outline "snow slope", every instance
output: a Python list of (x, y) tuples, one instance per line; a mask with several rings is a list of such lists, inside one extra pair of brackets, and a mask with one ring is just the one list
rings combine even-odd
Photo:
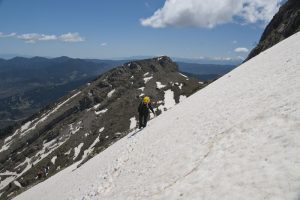
[(139, 199), (231, 199), (300, 199), (300, 193), (300, 69), (300, 34), (298, 33), (249, 61), (197, 93), (188, 98), (183, 102), (164, 114), (152, 120), (146, 128), (131, 137), (125, 137), (89, 161), (81, 167), (73, 171), (74, 165), (68, 168), (44, 182), (17, 196), (15, 200), (26, 200), (41, 199), (45, 200), (62, 199), (83, 200), (110, 199), (114, 200)]

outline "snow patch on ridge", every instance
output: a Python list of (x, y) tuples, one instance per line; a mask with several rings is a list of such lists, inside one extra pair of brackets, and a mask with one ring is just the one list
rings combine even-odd
[(182, 90), (183, 84), (184, 83), (179, 83), (181, 84), (178, 84), (179, 89)]
[(145, 84), (150, 81), (153, 77), (151, 75), (150, 77), (146, 77), (144, 78), (144, 82)]
[(159, 61), (163, 59), (163, 57), (159, 57), (158, 56), (157, 61)]
[(54, 156), (51, 160), (51, 161), (54, 165), (57, 158), (57, 156)]
[(129, 127), (130, 130), (135, 128), (137, 124), (136, 118), (135, 117), (131, 117), (133, 118), (130, 118), (130, 129)]
[(175, 106), (176, 103), (174, 99), (174, 92), (170, 89), (166, 91), (165, 90), (164, 101), (165, 105), (163, 106), (167, 109), (169, 109)]
[(89, 155), (93, 152), (94, 148), (95, 145), (100, 141), (100, 137), (98, 136), (94, 141), (89, 148), (85, 150), (81, 160), (84, 160)]
[(27, 122), (23, 125), (22, 126), (20, 129), (21, 133), (22, 132), (28, 129), (30, 126), (32, 122), (33, 121), (28, 121), (30, 122)]
[(70, 128), (69, 129), (70, 133), (73, 134), (77, 133), (81, 128), (82, 130), (82, 125), (81, 127), (82, 121), (77, 122), (75, 125), (74, 123), (69, 125)]
[(160, 82), (156, 82), (157, 87), (158, 89), (162, 89), (163, 88), (167, 86), (165, 85), (164, 85)]
[(116, 90), (114, 89), (108, 93), (107, 96), (108, 98), (112, 97), (112, 96)]
[(70, 150), (64, 153), (64, 155), (69, 155), (71, 153), (72, 149), (70, 149)]
[(100, 133), (104, 131), (105, 128), (103, 127), (99, 129), (99, 131)]
[(107, 109), (102, 109), (104, 110), (96, 111), (95, 112), (96, 115), (100, 115), (105, 113), (109, 110)]
[(14, 183), (17, 187), (22, 188), (21, 184), (17, 181), (14, 181)]
[(98, 109), (101, 105), (101, 103), (97, 104), (93, 106), (94, 109)]
[(168, 110), (176, 105), (176, 103), (174, 99), (174, 93), (171, 89), (164, 91), (164, 101), (160, 101), (156, 103), (160, 104), (162, 104), (158, 106), (158, 108), (162, 113)]
[(186, 78), (186, 80), (189, 80), (189, 78), (185, 75), (181, 73), (179, 73), (180, 75)]
[(74, 161), (78, 156), (80, 152), (82, 147), (84, 144), (85, 143), (80, 143), (76, 148), (75, 146), (73, 159)]
[(138, 90), (144, 91), (145, 87), (141, 87), (137, 89), (140, 89)]
[(6, 178), (5, 179), (0, 181), (0, 188), (1, 190), (6, 187), (9, 183), (15, 180), (15, 176), (11, 176)]
[[(44, 142), (42, 150), (41, 150), (35, 154), (35, 155), (32, 159), (34, 160), (33, 164), (35, 165), (39, 162), (45, 158), (57, 149), (62, 145), (68, 140), (70, 136), (66, 136), (68, 137), (63, 137), (59, 138), (58, 143), (56, 140), (52, 140), (46, 143)], [(23, 173), (25, 172), (24, 170)]]

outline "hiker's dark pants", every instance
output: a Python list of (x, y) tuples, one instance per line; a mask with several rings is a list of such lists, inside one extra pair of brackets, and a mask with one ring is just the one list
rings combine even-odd
[(139, 128), (146, 127), (149, 113), (139, 113)]

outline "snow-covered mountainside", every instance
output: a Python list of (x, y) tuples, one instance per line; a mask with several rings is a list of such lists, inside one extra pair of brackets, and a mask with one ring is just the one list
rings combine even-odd
[(297, 33), (245, 63), (231, 72), (190, 97), (164, 114), (152, 120), (147, 128), (137, 133), (132, 132), (130, 136), (125, 137), (77, 169), (72, 166), (16, 197), (15, 200), (21, 200), (86, 199), (110, 199), (114, 200), (135, 199), (238, 199), (300, 199), (300, 84), (299, 80), (300, 74), (300, 33)]
[(137, 124), (138, 114), (137, 109), (142, 97), (146, 95), (150, 96), (155, 111), (157, 116), (206, 85), (197, 80), (180, 74), (176, 65), (169, 57), (159, 57), (151, 59), (130, 62), (104, 73), (93, 81), (77, 89), (34, 116), (21, 126), (16, 128), (13, 134), (0, 141), (0, 193), (4, 199), (9, 198), (46, 179), (74, 163), (79, 166), (121, 138), (127, 135)]

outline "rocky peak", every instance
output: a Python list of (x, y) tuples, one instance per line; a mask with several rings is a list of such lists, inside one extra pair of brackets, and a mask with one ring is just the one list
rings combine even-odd
[[(171, 72), (178, 71), (178, 67), (177, 66), (169, 57), (165, 56), (163, 56), (159, 57), (150, 59), (142, 60), (137, 61), (129, 62), (123, 65), (130, 67), (128, 69), (140, 71), (138, 70), (153, 72), (160, 72), (158, 71)], [(143, 68), (140, 67), (142, 66)]]
[(252, 50), (247, 58), (244, 62), (248, 60), (257, 55), (263, 51), (271, 47), (281, 41), (292, 35), (300, 30), (300, 1), (298, 0), (288, 0), (280, 9), (276, 15), (273, 18), (266, 28), (262, 35), (258, 45)]

